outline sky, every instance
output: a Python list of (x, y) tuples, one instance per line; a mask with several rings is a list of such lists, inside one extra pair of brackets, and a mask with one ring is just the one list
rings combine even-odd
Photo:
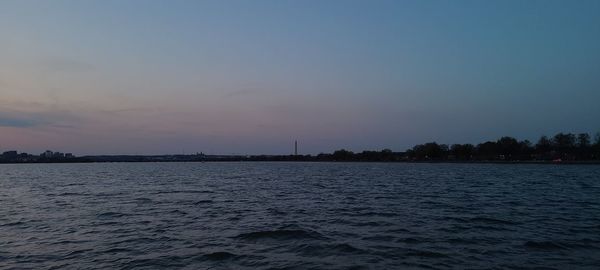
[(173, 154), (202, 152), (210, 154), (292, 154), (294, 140), (298, 140), (300, 154), (315, 154), (343, 148), (355, 151), (384, 149), (402, 151), (418, 143), (434, 141), (441, 143), (477, 143), (507, 135), (535, 141), (542, 135), (552, 135), (558, 132), (594, 133), (600, 130), (600, 1), (349, 1), (280, 1), (90, 0), (50, 1), (4, 0), (0, 2), (0, 151), (13, 150), (37, 153), (47, 149), (78, 154)]

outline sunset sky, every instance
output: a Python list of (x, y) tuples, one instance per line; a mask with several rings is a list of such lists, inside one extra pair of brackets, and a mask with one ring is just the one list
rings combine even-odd
[(15, 150), (37, 153), (47, 149), (79, 154), (161, 154), (202, 152), (213, 154), (287, 154), (293, 152), (293, 140), (298, 140), (301, 153), (314, 154), (344, 148), (356, 151), (387, 148), (402, 151), (418, 143), (433, 141), (444, 143), (476, 143), (506, 135), (532, 140), (559, 132), (600, 132), (600, 1), (202, 1), (77, 1), (53, 1), (1, 0), (0, 5), (0, 151)]

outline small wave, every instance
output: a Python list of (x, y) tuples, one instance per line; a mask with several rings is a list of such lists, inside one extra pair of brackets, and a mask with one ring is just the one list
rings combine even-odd
[(411, 233), (411, 231), (407, 229), (399, 228), (394, 229), (387, 230), (384, 232), (395, 234), (402, 234)]
[(94, 194), (95, 197), (110, 197), (122, 195), (123, 195), (127, 194), (123, 192), (100, 192), (102, 193)]
[(134, 250), (127, 248), (111, 248), (100, 252), (103, 253), (124, 253), (131, 252)]
[(350, 224), (354, 224), (353, 222), (348, 220), (339, 218), (334, 218), (336, 219), (327, 220), (326, 222), (330, 224), (341, 224), (345, 225)]
[(283, 216), (287, 215), (287, 213), (283, 211), (273, 208), (271, 208), (267, 209), (268, 212), (273, 215), (278, 216)]
[(341, 244), (329, 245), (325, 247), (331, 251), (335, 251), (335, 253), (347, 253), (351, 254), (358, 253), (364, 253), (365, 251), (349, 244), (343, 243)]
[(448, 255), (438, 252), (429, 251), (425, 250), (412, 250), (405, 254), (408, 256), (420, 257), (425, 258), (443, 258), (448, 257)]
[[(64, 240), (60, 241), (54, 243), (57, 245), (61, 245), (72, 244), (79, 244), (88, 242), (88, 240)], [(31, 238), (30, 240), (32, 240)]]
[(524, 245), (526, 248), (540, 250), (560, 250), (567, 249), (566, 247), (558, 243), (551, 241), (527, 241)]
[(196, 205), (205, 204), (214, 203), (212, 202), (214, 201), (210, 200), (206, 199), (208, 200), (202, 200), (196, 201), (194, 204)]
[(376, 221), (371, 221), (369, 222), (365, 222), (355, 223), (356, 226), (363, 227), (373, 227), (388, 226), (392, 226), (395, 224), (388, 222), (382, 221), (374, 222)]
[(371, 207), (353, 207), (348, 209), (342, 208), (338, 209), (340, 210), (345, 211), (355, 212), (366, 211), (371, 209)]
[(472, 218), (468, 221), (473, 222), (481, 223), (492, 224), (511, 225), (516, 225), (517, 223), (515, 222), (498, 219), (494, 218), (484, 217), (474, 217), (476, 218)]
[(0, 224), (0, 227), (4, 227), (4, 226), (8, 227), (12, 226), (16, 226), (24, 224), (25, 223), (21, 221), (17, 221), (15, 222), (11, 222), (3, 224)]
[(215, 252), (203, 255), (204, 258), (215, 261), (227, 260), (238, 257), (239, 256), (228, 252), (221, 251), (219, 252)]
[(455, 225), (457, 224), (453, 225), (449, 226), (451, 227), (447, 227), (439, 228), (438, 230), (443, 232), (450, 233), (457, 233), (470, 230), (474, 227), (470, 226)]
[(218, 251), (216, 252), (210, 253), (203, 256), (204, 257), (210, 260), (215, 261), (219, 261), (226, 260), (237, 257), (235, 254), (224, 251)]
[(407, 237), (403, 238), (401, 238), (396, 240), (395, 242), (400, 243), (413, 244), (417, 244), (426, 242), (426, 240), (421, 238)]
[(358, 270), (369, 269), (369, 267), (367, 266), (358, 265), (354, 266), (351, 266), (346, 269), (348, 270)]
[(148, 198), (142, 197), (140, 198), (138, 198), (134, 199), (135, 202), (140, 203), (152, 203), (153, 201), (153, 200)]
[(274, 230), (260, 231), (241, 234), (233, 238), (236, 238), (246, 240), (260, 240), (264, 239), (285, 240), (290, 240), (313, 239), (317, 240), (326, 238), (322, 235), (313, 231), (298, 229), (293, 230), (291, 229), (280, 229), (278, 230)]
[(202, 255), (192, 260), (207, 261), (235, 261), (249, 259), (253, 261), (256, 261), (261, 260), (266, 258), (264, 256), (248, 255), (239, 255), (225, 251), (216, 251), (218, 252), (214, 252)]
[(362, 240), (380, 242), (385, 242), (392, 241), (394, 238), (394, 236), (388, 235), (373, 235), (375, 236), (363, 237)]
[(339, 243), (337, 244), (329, 244), (325, 245), (315, 244), (303, 244), (298, 246), (293, 249), (293, 251), (300, 253), (305, 256), (311, 256), (321, 257), (333, 255), (338, 256), (341, 254), (363, 254), (367, 253), (366, 251), (346, 243)]
[(449, 238), (451, 239), (447, 239), (446, 242), (451, 244), (466, 245), (470, 245), (477, 244), (477, 241), (472, 240), (463, 238)]
[(61, 193), (55, 196), (84, 196), (89, 194), (80, 193), (72, 192), (71, 192), (64, 192), (66, 193)]
[(473, 229), (476, 229), (484, 231), (515, 231), (507, 228), (503, 226), (498, 226), (482, 225), (475, 225), (477, 226), (472, 226)]
[(80, 254), (87, 253), (85, 252), (93, 251), (93, 249), (81, 249), (77, 250), (71, 251), (65, 255), (65, 257), (69, 257), (76, 256)]
[(121, 269), (162, 269), (181, 268), (186, 266), (186, 263), (183, 262), (184, 258), (180, 256), (176, 256), (170, 255), (172, 256), (165, 256), (157, 258), (145, 259), (135, 259), (131, 261), (126, 263), (126, 265)]
[(152, 243), (164, 243), (169, 242), (177, 240), (176, 239), (166, 236), (163, 236), (159, 237), (135, 237), (116, 241), (111, 243), (111, 245), (127, 245), (132, 244), (136, 245)]
[(128, 214), (117, 212), (105, 212), (103, 213), (99, 214), (95, 217), (102, 219), (113, 218), (119, 218), (123, 217), (128, 216)]
[(600, 249), (600, 247), (596, 244), (600, 243), (600, 241), (594, 240), (587, 238), (576, 240), (571, 242), (567, 244), (562, 245), (570, 249), (575, 249), (592, 250), (596, 250)]
[(188, 213), (184, 211), (176, 209), (177, 210), (173, 210), (169, 212), (173, 214), (183, 215), (187, 215)]
[(158, 191), (153, 194), (186, 194), (184, 193), (191, 194), (199, 194), (214, 193), (214, 191), (206, 190), (167, 190), (163, 191)]
[(399, 215), (397, 213), (385, 212), (366, 212), (364, 213), (354, 213), (349, 215), (349, 216), (362, 217), (394, 217)]

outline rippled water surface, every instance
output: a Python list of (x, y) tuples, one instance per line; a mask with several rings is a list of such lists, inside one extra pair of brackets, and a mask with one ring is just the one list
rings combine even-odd
[(600, 265), (600, 166), (423, 164), (318, 163), (107, 163), (103, 164), (52, 164), (0, 165), (0, 268), (129, 269), (370, 269), (464, 269), (513, 268), (598, 269)]

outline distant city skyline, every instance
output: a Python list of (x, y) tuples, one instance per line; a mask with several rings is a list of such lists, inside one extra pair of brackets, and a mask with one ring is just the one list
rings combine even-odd
[(600, 1), (115, 1), (26, 1), (6, 0), (0, 3), (0, 152), (12, 150), (38, 154), (50, 149), (82, 155), (117, 154), (170, 154), (203, 152), (207, 154), (293, 154), (298, 140), (298, 154), (317, 154), (343, 148), (354, 151), (385, 149), (403, 151), (419, 143), (434, 141), (441, 143), (475, 143), (507, 136), (536, 141), (541, 135), (565, 132), (596, 134), (600, 129)]

